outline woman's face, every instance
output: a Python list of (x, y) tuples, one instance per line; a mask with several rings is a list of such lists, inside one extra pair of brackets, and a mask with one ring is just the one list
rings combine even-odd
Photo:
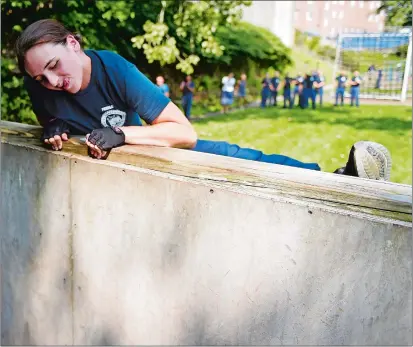
[(71, 93), (76, 93), (81, 89), (84, 78), (83, 63), (80, 54), (81, 50), (79, 42), (70, 34), (66, 40), (66, 45), (49, 43), (39, 44), (28, 50), (25, 56), (25, 67), (26, 71), (29, 75), (48, 89), (54, 90), (65, 91)]

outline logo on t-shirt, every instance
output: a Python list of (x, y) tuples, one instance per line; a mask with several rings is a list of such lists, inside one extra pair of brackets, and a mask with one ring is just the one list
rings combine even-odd
[(122, 111), (118, 109), (114, 109), (114, 105), (108, 105), (110, 106), (103, 107), (101, 110), (103, 113), (101, 117), (101, 122), (102, 126), (107, 127), (119, 127), (124, 125), (126, 120), (126, 112)]

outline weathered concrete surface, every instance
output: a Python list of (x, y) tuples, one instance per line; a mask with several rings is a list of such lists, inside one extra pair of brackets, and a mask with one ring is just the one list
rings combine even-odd
[(33, 150), (2, 144), (1, 153), (1, 235), (2, 297), (1, 336), (2, 345), (65, 344), (72, 344), (72, 303), (71, 244), (70, 240), (71, 218), (70, 180), (69, 159), (62, 156), (53, 156), (46, 152), (38, 152), (33, 155)]
[[(108, 161), (104, 162), (69, 153), (51, 153), (33, 144), (20, 146), (18, 138), (3, 139), (2, 154), (1, 218), (2, 222), (2, 344), (24, 343), (39, 344), (241, 344), (412, 345), (411, 247), (412, 235), (410, 222), (379, 213), (383, 209), (371, 207), (373, 200), (380, 206), (386, 200), (394, 217), (408, 213), (412, 201), (406, 186), (375, 182), (373, 188), (382, 188), (373, 196), (368, 187), (360, 191), (362, 204), (347, 209), (342, 202), (344, 194), (357, 201), (344, 187), (341, 195), (333, 194), (339, 187), (325, 187), (327, 199), (323, 205), (323, 194), (310, 184), (309, 189), (317, 199), (306, 194), (296, 169), (289, 175), (294, 182), (291, 195), (283, 182), (270, 177), (288, 173), (288, 168), (235, 160), (231, 179), (217, 180), (226, 170), (218, 157), (199, 154), (200, 161), (211, 166), (198, 167), (199, 175), (204, 171), (204, 178), (167, 172), (179, 169), (181, 157), (192, 156), (183, 168), (192, 173), (197, 162), (193, 152), (166, 149), (154, 160), (137, 156), (133, 166)], [(249, 170), (262, 178), (258, 187), (236, 182), (251, 178)], [(358, 184), (357, 179), (345, 178), (346, 185)], [(332, 175), (317, 173), (327, 181)]]

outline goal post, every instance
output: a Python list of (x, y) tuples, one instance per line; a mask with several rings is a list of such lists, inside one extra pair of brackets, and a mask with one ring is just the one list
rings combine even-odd
[[(359, 71), (362, 81), (360, 88), (360, 98), (369, 99), (380, 99), (404, 101), (412, 96), (412, 70), (411, 66), (412, 58), (412, 35), (411, 28), (398, 28), (392, 32), (370, 33), (342, 33), (338, 35), (336, 50), (336, 56), (334, 64), (332, 80), (334, 83), (338, 74), (342, 71), (347, 74), (349, 79), (353, 76), (354, 71)], [(350, 97), (349, 88), (346, 89), (345, 97)]]

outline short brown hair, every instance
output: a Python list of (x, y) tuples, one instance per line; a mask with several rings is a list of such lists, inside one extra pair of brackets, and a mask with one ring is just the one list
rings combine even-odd
[(22, 33), (17, 40), (15, 46), (15, 52), (17, 57), (19, 69), (21, 73), (26, 74), (25, 67), (25, 55), (29, 49), (36, 45), (44, 43), (65, 44), (68, 35), (73, 35), (80, 44), (82, 43), (82, 39), (80, 35), (69, 30), (62, 24), (56, 20), (52, 19), (43, 19), (35, 22), (28, 26)]

